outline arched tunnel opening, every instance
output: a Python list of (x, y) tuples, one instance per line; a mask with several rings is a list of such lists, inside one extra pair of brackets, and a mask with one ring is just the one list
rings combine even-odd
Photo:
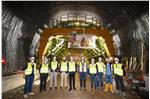
[[(130, 2), (112, 1), (107, 2), (101, 1), (85, 1), (87, 2), (75, 1), (70, 2), (64, 1), (46, 1), (38, 2), (30, 1), (32, 2), (22, 1), (23, 2), (15, 1), (2, 1), (2, 80), (2, 88), (3, 98), (6, 99), (8, 98), (8, 92), (13, 90), (19, 88), (25, 84), (24, 80), (22, 77), (22, 68), (30, 61), (30, 57), (35, 57), (35, 62), (37, 65), (37, 69), (39, 69), (41, 64), (45, 57), (47, 57), (49, 62), (53, 60), (54, 55), (59, 63), (65, 56), (69, 62), (71, 55), (79, 66), (82, 57), (84, 57), (87, 63), (90, 64), (92, 57), (97, 62), (100, 56), (104, 62), (107, 57), (112, 61), (113, 61), (115, 57), (118, 57), (121, 63), (124, 65), (125, 77), (124, 76), (125, 87), (129, 87), (127, 89), (136, 93), (136, 95), (128, 95), (128, 98), (134, 99), (137, 98), (136, 96), (141, 96), (137, 99), (147, 98), (147, 92), (149, 92), (148, 84), (149, 74), (149, 5), (147, 1), (134, 1)], [(39, 75), (37, 74), (35, 82), (39, 83)], [(13, 98), (20, 97), (22, 96), (12, 95)], [(43, 98), (40, 95), (39, 99)], [(19, 83), (16, 83), (18, 79)], [(109, 99), (111, 97), (108, 95)], [(12, 86), (11, 88), (8, 86)], [(141, 93), (139, 91), (140, 89)]]

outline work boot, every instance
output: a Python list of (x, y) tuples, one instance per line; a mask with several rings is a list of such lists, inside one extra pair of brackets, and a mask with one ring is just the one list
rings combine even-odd
[(71, 91), (73, 89), (71, 88), (68, 90)]
[(28, 95), (26, 94), (24, 94), (24, 98), (28, 98)]
[(50, 90), (52, 90), (52, 87), (50, 87)]
[(57, 87), (54, 88), (57, 89)]
[(106, 93), (108, 90), (108, 84), (106, 84), (105, 91)]
[(75, 86), (73, 89), (76, 90)]
[(110, 89), (112, 93), (114, 93), (113, 88), (111, 83), (110, 85)]
[(35, 95), (33, 94), (35, 93), (32, 92), (28, 93), (28, 95)]

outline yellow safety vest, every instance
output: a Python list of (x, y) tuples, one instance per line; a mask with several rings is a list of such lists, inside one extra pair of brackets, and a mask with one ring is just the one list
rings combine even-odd
[(116, 64), (114, 64), (114, 74), (116, 74), (120, 76), (123, 76), (123, 73), (122, 64), (120, 63)]
[(101, 62), (101, 63), (98, 62), (96, 63), (98, 67), (98, 72), (104, 72), (104, 65), (105, 67), (104, 63)]
[(61, 62), (61, 66), (60, 71), (62, 71), (66, 72), (67, 70), (67, 61), (65, 62)]
[(76, 71), (75, 66), (75, 62), (69, 62), (69, 72), (75, 72)]
[(82, 63), (80, 61), (80, 65), (79, 70), (81, 72), (86, 72), (87, 70), (86, 66), (86, 62), (84, 62), (83, 71), (82, 68)]
[(42, 63), (42, 64), (41, 68), (40, 73), (48, 73), (48, 63), (46, 64)]
[(96, 65), (95, 63), (93, 67), (92, 64), (90, 64), (89, 71), (90, 74), (96, 74), (97, 70), (96, 69)]
[[(32, 73), (32, 63), (30, 62), (28, 62), (27, 67), (27, 69), (25, 71), (25, 75), (31, 75)], [(36, 72), (36, 64), (34, 63), (33, 62), (34, 68), (34, 75)]]
[(56, 70), (57, 68), (57, 66), (58, 62), (56, 61), (52, 61), (51, 64), (51, 68), (52, 70)]

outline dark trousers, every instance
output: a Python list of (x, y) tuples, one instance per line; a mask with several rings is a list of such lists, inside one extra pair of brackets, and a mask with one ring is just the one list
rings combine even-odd
[(116, 88), (116, 89), (121, 91), (124, 92), (125, 91), (124, 86), (123, 80), (123, 76), (121, 76), (115, 75)]
[(42, 88), (45, 92), (46, 90), (46, 84), (48, 76), (47, 72), (46, 74), (40, 74), (40, 93), (42, 90)]
[(84, 87), (85, 89), (86, 85), (86, 73), (84, 72), (80, 72), (80, 88)]
[(97, 86), (102, 88), (103, 86), (103, 72), (99, 72), (98, 75), (98, 82)]
[(32, 88), (34, 79), (34, 75), (29, 75), (31, 76), (25, 76), (25, 80), (24, 93), (25, 94), (32, 92)]
[(94, 84), (96, 90), (97, 87), (96, 76), (96, 75), (97, 74), (91, 74), (90, 77), (91, 83), (91, 87), (92, 89)]
[[(69, 77), (70, 89), (72, 89), (72, 86), (75, 90), (75, 73), (74, 72), (70, 72), (69, 75)], [(73, 81), (73, 86), (72, 84)]]

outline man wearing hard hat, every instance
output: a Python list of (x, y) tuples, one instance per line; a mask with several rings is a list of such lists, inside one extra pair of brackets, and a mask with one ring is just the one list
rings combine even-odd
[(103, 76), (105, 68), (105, 64), (102, 62), (102, 58), (100, 57), (99, 56), (98, 61), (96, 64), (97, 64), (98, 72), (98, 77), (97, 81), (98, 79), (97, 83), (98, 82), (97, 86), (101, 88), (101, 92), (103, 89)]
[(22, 70), (23, 72), (23, 76), (25, 79), (24, 93), (24, 98), (27, 98), (29, 94), (30, 95), (34, 95), (34, 93), (32, 91), (32, 87), (34, 79), (34, 77), (36, 70), (36, 63), (34, 63), (35, 58), (33, 57), (31, 57), (30, 60), (30, 62), (29, 62), (24, 66)]
[(50, 64), (50, 71), (51, 69), (50, 77), (51, 75), (50, 84), (50, 91), (52, 89), (53, 81), (54, 79), (55, 84), (54, 82), (55, 86), (55, 89), (57, 89), (57, 81), (58, 67), (58, 62), (56, 60), (56, 56), (54, 56), (53, 59)]
[(64, 58), (63, 56), (63, 59), (60, 65), (61, 79), (61, 88), (62, 88), (64, 84), (66, 89), (67, 88), (67, 84), (68, 70), (68, 63), (65, 56)]
[(94, 58), (93, 59), (92, 57), (91, 62), (89, 66), (89, 71), (91, 83), (91, 89), (93, 89), (93, 84), (96, 90), (97, 87), (97, 83), (96, 80), (97, 70), (98, 72), (97, 67), (98, 66), (96, 66)]
[[(70, 58), (69, 65), (68, 63), (69, 67), (68, 65), (69, 69), (68, 68), (69, 76), (69, 82), (70, 86), (69, 91), (73, 90), (72, 89), (72, 86), (74, 90), (76, 90), (75, 85), (75, 74), (77, 70), (75, 60), (74, 62), (72, 55)], [(72, 84), (73, 82), (73, 85)]]
[(115, 57), (117, 58), (114, 58), (115, 63), (113, 64), (114, 72), (115, 79), (116, 85), (116, 93), (119, 94), (120, 94), (124, 97), (125, 97), (125, 93), (123, 79), (123, 64), (121, 63), (119, 63), (119, 58)]
[(86, 89), (86, 79), (87, 67), (87, 63), (85, 62), (85, 58), (83, 56), (81, 59), (81, 63), (80, 61), (78, 68), (79, 67), (78, 71), (79, 69), (80, 79), (80, 89), (83, 90), (81, 89)]
[(40, 92), (42, 92), (42, 90), (46, 91), (46, 84), (48, 76), (49, 68), (48, 61), (47, 57), (44, 57), (42, 64), (41, 64), (39, 69), (40, 77)]
[(112, 66), (110, 62), (111, 60), (108, 58), (106, 58), (106, 65), (105, 74), (105, 78), (106, 82), (105, 80), (106, 83), (105, 92), (109, 91), (108, 90), (109, 87), (111, 89), (109, 90), (113, 93), (115, 92), (113, 92), (112, 79), (112, 74), (113, 76), (112, 71), (113, 71)]

